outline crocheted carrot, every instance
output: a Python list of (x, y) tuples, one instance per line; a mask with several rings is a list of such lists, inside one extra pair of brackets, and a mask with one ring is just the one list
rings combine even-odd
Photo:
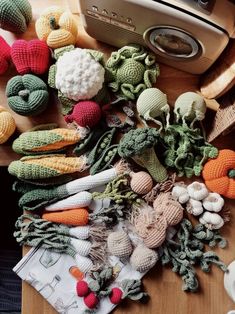
[(46, 179), (59, 176), (65, 174), (73, 173), (79, 171), (81, 172), (86, 169), (86, 157), (83, 156), (79, 157), (65, 157), (65, 155), (48, 155), (44, 156), (30, 156), (21, 158), (20, 160), (14, 161), (9, 165), (8, 169), (9, 173), (21, 179), (28, 180)]
[(67, 225), (82, 226), (84, 226), (88, 224), (89, 216), (87, 209), (83, 208), (79, 208), (81, 209), (73, 209), (65, 211), (59, 212), (44, 213), (42, 216), (42, 218), (48, 221), (59, 223)]
[(34, 154), (43, 153), (55, 152), (69, 145), (75, 144), (85, 137), (87, 133), (86, 129), (80, 129), (79, 131), (70, 129), (62, 128), (58, 128), (50, 130), (40, 130), (32, 132), (26, 132), (21, 134), (13, 143), (12, 147), (14, 151), (20, 154), (30, 155)]

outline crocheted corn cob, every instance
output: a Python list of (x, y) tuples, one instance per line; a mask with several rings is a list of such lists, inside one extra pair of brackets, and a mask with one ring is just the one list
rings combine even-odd
[(59, 176), (64, 174), (73, 173), (79, 171), (83, 171), (86, 167), (86, 158), (82, 157), (65, 157), (65, 155), (48, 155), (46, 156), (37, 156), (33, 157), (33, 156), (24, 157), (17, 161), (13, 161), (8, 168), (9, 173), (19, 178), (19, 179), (30, 180), (45, 179)]
[(76, 130), (61, 128), (58, 128), (50, 130), (42, 130), (30, 132), (25, 132), (20, 135), (13, 143), (12, 147), (14, 151), (20, 154), (30, 155), (34, 154), (55, 152), (64, 148), (69, 145), (75, 144), (85, 137), (87, 133), (85, 129), (82, 129), (78, 131)]
[(4, 107), (0, 106), (0, 144), (1, 144), (5, 143), (14, 132), (16, 128), (15, 120), (14, 119), (10, 113)]
[(7, 42), (6, 42), (2, 36), (0, 36), (0, 48), (1, 46), (0, 55), (0, 75), (4, 74), (7, 70), (8, 69), (11, 58), (11, 49)]
[(89, 215), (88, 211), (84, 208), (80, 208), (78, 209), (74, 209), (58, 212), (44, 213), (42, 216), (43, 219), (56, 223), (68, 225), (79, 226), (84, 226), (88, 224), (89, 216)]
[(12, 1), (6, 0), (1, 0), (0, 3), (0, 24), (3, 29), (16, 33), (22, 33), (26, 31), (28, 25), (32, 18), (32, 9), (30, 3), (26, 0), (16, 0)]
[(29, 73), (34, 73), (37, 75), (41, 75), (48, 71), (50, 63), (50, 51), (46, 43), (37, 39), (29, 41), (21, 40), (16, 40), (13, 44), (11, 50), (11, 54), (12, 60), (18, 72), (22, 75)]

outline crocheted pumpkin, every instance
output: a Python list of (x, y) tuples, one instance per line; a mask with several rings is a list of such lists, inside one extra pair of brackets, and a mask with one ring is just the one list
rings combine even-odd
[(23, 76), (16, 76), (9, 80), (6, 87), (6, 95), (8, 98), (8, 103), (11, 109), (17, 113), (24, 116), (31, 116), (40, 114), (41, 112), (45, 110), (47, 105), (49, 96), (46, 84), (39, 78), (30, 74), (27, 74)]
[(6, 42), (2, 36), (0, 36), (0, 48), (1, 46), (0, 53), (0, 75), (4, 74), (7, 70), (8, 69), (11, 57), (10, 53), (11, 51), (11, 49), (7, 42)]
[(30, 41), (20, 40), (15, 41), (12, 46), (11, 50), (11, 54), (12, 60), (17, 70), (21, 75), (29, 73), (34, 73), (40, 75), (48, 71), (50, 63), (50, 51), (46, 43), (37, 39), (35, 39)]
[(77, 33), (77, 26), (72, 14), (68, 12), (65, 12), (62, 8), (55, 6), (47, 8), (36, 22), (35, 26), (37, 35), (40, 40), (46, 41), (48, 46), (54, 49), (76, 43)]
[(5, 143), (14, 132), (16, 128), (15, 120), (14, 119), (10, 113), (6, 109), (1, 106), (0, 107), (0, 144)]
[(28, 25), (32, 18), (32, 9), (30, 3), (26, 0), (1, 0), (0, 3), (0, 27), (6, 30), (10, 31), (14, 33), (22, 33), (26, 31)]
[(202, 174), (205, 181), (206, 186), (212, 191), (222, 195), (228, 198), (235, 199), (235, 151), (227, 149), (219, 150), (219, 154), (217, 158), (209, 160), (204, 166)]

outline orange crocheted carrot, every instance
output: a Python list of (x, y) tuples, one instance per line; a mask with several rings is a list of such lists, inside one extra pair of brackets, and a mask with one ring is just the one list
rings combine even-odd
[(63, 211), (58, 212), (54, 212), (44, 213), (42, 216), (43, 219), (53, 222), (58, 223), (69, 225), (80, 226), (84, 226), (88, 224), (89, 216), (87, 209), (83, 208), (79, 208), (81, 209), (74, 209)]
[(227, 149), (223, 149), (225, 150), (220, 150), (217, 158), (209, 160), (204, 166), (202, 174), (205, 181), (206, 186), (212, 191), (220, 194), (226, 197), (230, 198), (235, 199), (235, 151)]

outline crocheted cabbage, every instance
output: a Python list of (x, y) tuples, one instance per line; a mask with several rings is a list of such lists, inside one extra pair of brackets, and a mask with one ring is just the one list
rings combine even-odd
[(105, 71), (101, 64), (96, 61), (89, 53), (82, 49), (78, 48), (71, 51), (66, 52), (58, 59), (56, 67), (57, 67), (55, 81), (56, 88), (62, 92), (64, 96), (65, 96), (76, 101), (87, 99), (90, 99), (96, 95), (102, 87), (104, 81), (104, 77)]

